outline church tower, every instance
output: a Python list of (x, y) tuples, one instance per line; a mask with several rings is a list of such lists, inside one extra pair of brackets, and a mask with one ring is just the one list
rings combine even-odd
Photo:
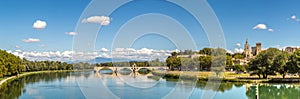
[(250, 47), (248, 42), (248, 38), (246, 38), (246, 42), (244, 50), (244, 53), (246, 57), (246, 59), (250, 59), (251, 55)]

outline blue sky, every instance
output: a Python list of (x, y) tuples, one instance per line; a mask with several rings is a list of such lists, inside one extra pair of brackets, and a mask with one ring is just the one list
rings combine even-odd
[[(141, 0), (128, 3), (115, 10), (112, 14), (108, 15), (101, 14), (102, 9), (95, 9), (100, 14), (94, 15), (81, 16), (91, 1), (89, 0), (61, 0), (57, 1), (49, 0), (28, 0), (24, 1), (14, 0), (0, 0), (0, 11), (1, 15), (0, 22), (0, 48), (7, 50), (38, 51), (36, 52), (58, 51), (62, 52), (72, 50), (73, 39), (74, 35), (67, 35), (67, 33), (76, 31), (77, 23), (85, 24), (94, 22), (83, 22), (83, 18), (88, 19), (88, 17), (97, 16), (103, 16), (109, 18), (108, 24), (91, 24), (94, 26), (103, 26), (96, 37), (95, 50), (113, 50), (112, 48), (113, 41), (118, 32), (122, 29), (123, 25), (143, 14), (154, 13), (170, 16), (174, 20), (183, 25), (188, 31), (194, 40), (199, 49), (210, 46), (209, 45), (206, 35), (201, 26), (192, 15), (181, 7), (165, 1), (159, 1)], [(226, 43), (226, 48), (232, 52), (243, 49), (246, 37), (248, 37), (250, 45), (254, 45), (257, 42), (261, 42), (264, 49), (265, 48), (274, 47), (281, 48), (288, 46), (299, 46), (300, 44), (299, 36), (300, 18), (300, 0), (241, 0), (207, 0), (217, 16), (223, 30)], [(138, 49), (146, 48), (158, 50), (174, 50), (176, 47), (169, 38), (154, 34), (149, 34), (136, 39), (131, 48)], [(47, 26), (40, 28), (33, 28), (33, 24), (38, 20), (45, 22)], [(139, 29), (144, 29), (143, 25), (134, 25), (128, 27), (127, 31), (135, 31)], [(176, 28), (167, 30), (168, 32), (176, 34), (179, 30)], [(169, 25), (170, 23), (157, 22), (157, 24)], [(161, 30), (153, 30), (154, 33)], [(75, 37), (80, 35), (78, 33)]]
[[(16, 49), (15, 46), (19, 45), (22, 50), (37, 50), (41, 51), (56, 50), (70, 50), (72, 43), (72, 37), (64, 34), (68, 32), (74, 31), (74, 27), (76, 26), (77, 21), (85, 7), (88, 5), (89, 1), (87, 0), (73, 0), (71, 1), (67, 0), (63, 1), (43, 0), (28, 0), (24, 1), (14, 0), (0, 0), (0, 14), (1, 12), (0, 25), (0, 45), (1, 49), (12, 50)], [(47, 22), (46, 28), (42, 30), (33, 29), (32, 26), (36, 20), (43, 20)], [(27, 39), (30, 38), (36, 38), (40, 39), (40, 42), (34, 43), (28, 43), (22, 42), (23, 39)], [(43, 45), (46, 47), (41, 47)]]
[[(300, 14), (300, 9), (299, 5), (300, 1), (296, 0), (288, 0), (290, 1), (282, 0), (245, 0), (238, 2), (238, 0), (208, 0), (217, 15), (225, 33), (227, 42), (227, 47), (230, 48), (236, 43), (244, 44), (245, 37), (249, 37), (249, 41), (253, 46), (255, 42), (262, 42), (264, 48), (280, 46), (280, 47), (289, 46), (299, 46), (300, 44), (298, 37), (299, 33), (299, 28), (300, 24), (297, 21), (298, 18), (294, 19), (290, 18), (295, 15), (296, 16)], [(269, 32), (265, 30), (253, 30), (253, 27), (257, 24), (266, 24), (270, 28), (274, 30), (274, 32)]]

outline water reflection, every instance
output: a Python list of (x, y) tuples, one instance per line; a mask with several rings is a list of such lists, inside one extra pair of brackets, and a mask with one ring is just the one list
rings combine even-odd
[(264, 99), (299, 99), (300, 97), (300, 85), (298, 84), (293, 85), (281, 84), (276, 85), (268, 84), (260, 84), (257, 86), (248, 86), (246, 94), (247, 95), (249, 99), (256, 99), (256, 89), (258, 86), (258, 94), (259, 98)]
[[(65, 72), (63, 73), (48, 73), (36, 74), (19, 78), (15, 80), (8, 83), (2, 84), (0, 90), (0, 99), (10, 99), (23, 98), (27, 99), (34, 98), (51, 98), (48, 96), (55, 95), (62, 95), (61, 99), (62, 98), (68, 98), (79, 99), (84, 98), (77, 86), (76, 87), (75, 82), (67, 82), (70, 81), (73, 76), (73, 78), (83, 76), (87, 77), (91, 74), (85, 74), (84, 72), (80, 72), (76, 73), (70, 77), (70, 72)], [(52, 91), (54, 92), (50, 92), (44, 93), (39, 91), (43, 91), (43, 89), (53, 90)], [(58, 90), (67, 90), (65, 89), (72, 90), (74, 91), (58, 93), (58, 92), (62, 92)], [(73, 94), (79, 94), (79, 96), (77, 97), (71, 97), (75, 95), (70, 95)], [(32, 85), (39, 85), (37, 86), (30, 86)], [(23, 97), (20, 96), (24, 95), (23, 96)]]
[(130, 75), (132, 72), (132, 70), (127, 68), (124, 68), (122, 69), (118, 72), (122, 75)]
[[(148, 75), (153, 75), (150, 73), (146, 74), (141, 74), (138, 72), (123, 72), (119, 72), (115, 73), (107, 75), (108, 74), (102, 74), (99, 72), (71, 72), (45, 73), (27, 76), (18, 79), (6, 84), (3, 84), (0, 89), (0, 99), (14, 99), (19, 98), (23, 99), (42, 98), (53, 98), (53, 94), (54, 95), (62, 99), (77, 99), (90, 98), (84, 96), (82, 92), (87, 92), (84, 94), (93, 94), (91, 93), (99, 94), (100, 90), (104, 90), (99, 87), (94, 87), (102, 83), (109, 90), (115, 95), (122, 98), (135, 98), (139, 97), (150, 98), (161, 98), (167, 95), (172, 91), (175, 86), (179, 84), (181, 86), (180, 91), (183, 95), (188, 88), (195, 88), (190, 98), (200, 98), (207, 82), (203, 81), (199, 81), (195, 86), (192, 81), (186, 81), (175, 79), (163, 79), (159, 77), (154, 79), (149, 79)], [(276, 98), (284, 99), (286, 98), (291, 99), (295, 99), (300, 98), (300, 91), (299, 84), (261, 84), (258, 86), (259, 90), (259, 98), (265, 99)], [(256, 91), (257, 87), (253, 84), (238, 83), (228, 82), (223, 82), (217, 90), (207, 89), (217, 92), (215, 99), (216, 98), (230, 98), (230, 97), (255, 99)], [(77, 85), (78, 81), (82, 81), (81, 85)], [(78, 86), (87, 89), (83, 91)], [(98, 80), (101, 78), (102, 82)], [(96, 83), (92, 83), (93, 80)], [(91, 90), (93, 88), (96, 90)]]

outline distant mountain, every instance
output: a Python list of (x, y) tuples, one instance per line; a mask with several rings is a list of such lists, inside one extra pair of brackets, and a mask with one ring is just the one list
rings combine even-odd
[(97, 57), (93, 60), (90, 61), (93, 63), (99, 63), (112, 62), (112, 59), (110, 58)]
[(112, 61), (117, 62), (122, 62), (135, 61), (141, 61), (142, 63), (142, 60), (138, 60), (124, 59), (119, 59), (105, 58), (101, 57), (97, 57), (93, 60), (88, 61), (91, 63), (99, 63), (112, 62)]

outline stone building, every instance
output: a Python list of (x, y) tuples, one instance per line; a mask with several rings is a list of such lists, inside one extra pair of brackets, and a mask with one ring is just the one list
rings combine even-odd
[(248, 42), (248, 38), (247, 37), (246, 42), (244, 50), (244, 53), (246, 57), (246, 59), (250, 59), (254, 57), (259, 54), (262, 50), (262, 44), (260, 42), (256, 43), (256, 46), (251, 47), (251, 51), (250, 48), (250, 46)]
[(256, 46), (252, 47), (252, 55), (255, 56), (259, 54), (262, 50), (261, 49), (261, 43), (256, 43)]
[(291, 53), (295, 52), (298, 48), (296, 47), (287, 47), (286, 46), (285, 51)]
[(246, 42), (244, 50), (244, 53), (246, 57), (246, 59), (250, 59), (252, 56), (250, 49), (249, 42), (248, 44), (248, 39), (247, 37)]

